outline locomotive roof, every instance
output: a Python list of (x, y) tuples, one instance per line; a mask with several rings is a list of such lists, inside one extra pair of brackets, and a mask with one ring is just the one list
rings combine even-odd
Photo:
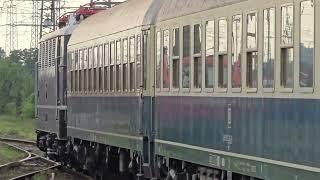
[(39, 42), (47, 41), (48, 40), (54, 38), (58, 36), (70, 35), (78, 25), (76, 24), (68, 26), (67, 26), (63, 28), (57, 30), (46, 34), (42, 36)]
[(80, 23), (79, 27), (74, 31), (68, 44), (71, 45), (87, 41), (101, 37), (115, 33), (138, 27), (145, 25), (149, 25), (153, 19), (152, 13), (150, 16), (146, 16), (147, 12), (153, 1), (151, 0), (129, 0), (125, 2), (110, 9), (105, 10), (87, 18), (87, 19)]
[(207, 10), (214, 8), (216, 8), (233, 4), (240, 2), (246, 1), (248, 0), (160, 0), (162, 3), (161, 9), (160, 9), (158, 14), (157, 21), (162, 21), (178, 17), (195, 13)]

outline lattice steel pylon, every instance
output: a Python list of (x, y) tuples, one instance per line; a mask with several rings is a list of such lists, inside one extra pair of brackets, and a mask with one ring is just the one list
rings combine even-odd
[(33, 9), (32, 12), (32, 22), (33, 26), (31, 28), (31, 37), (30, 48), (36, 48), (38, 47), (39, 37), (39, 26), (40, 22), (39, 5), (39, 0), (32, 0)]
[(11, 0), (6, 3), (6, 10), (7, 8), (6, 17), (6, 24), (7, 22), (6, 31), (6, 36), (5, 49), (7, 53), (12, 52), (10, 51), (18, 49), (18, 39), (17, 20), (17, 6), (15, 5), (13, 0)]

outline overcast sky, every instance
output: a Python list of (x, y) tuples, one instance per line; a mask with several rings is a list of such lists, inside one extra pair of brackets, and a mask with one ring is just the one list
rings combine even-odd
[[(16, 2), (13, 3), (18, 5), (17, 6), (17, 10), (18, 14), (17, 19), (18, 23), (31, 24), (32, 22), (31, 16), (32, 10), (32, 5), (31, 0), (27, 2), (23, 2), (20, 0)], [(2, 25), (6, 24), (6, 13), (7, 9), (6, 8), (6, 4), (9, 0), (0, 0), (0, 47), (5, 48), (6, 34), (6, 27)], [(19, 49), (28, 48), (30, 47), (31, 31), (31, 27), (18, 27), (18, 41), (19, 39), (18, 47)], [(90, 1), (91, 0), (66, 0), (65, 8), (66, 7), (77, 7)]]

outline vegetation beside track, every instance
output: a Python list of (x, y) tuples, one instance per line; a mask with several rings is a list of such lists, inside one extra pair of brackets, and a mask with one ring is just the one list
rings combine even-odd
[(19, 160), (25, 158), (26, 154), (15, 149), (11, 147), (6, 145), (7, 144), (0, 143), (0, 165), (2, 165), (10, 162)]
[(0, 137), (5, 137), (22, 139), (31, 140), (35, 140), (35, 133), (34, 122), (32, 118), (23, 118), (11, 116), (6, 116), (2, 115), (4, 116), (0, 116)]

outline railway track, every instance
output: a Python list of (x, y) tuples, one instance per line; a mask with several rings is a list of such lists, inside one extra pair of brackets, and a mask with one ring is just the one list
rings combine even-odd
[(0, 166), (0, 179), (7, 180), (19, 180), (30, 179), (34, 176), (40, 174), (44, 175), (45, 174), (63, 174), (68, 176), (68, 179), (92, 179), (88, 177), (79, 173), (62, 167), (59, 163), (55, 162), (43, 157), (43, 153), (37, 147), (35, 142), (31, 141), (24, 140), (18, 139), (4, 138), (0, 137), (0, 142), (12, 147), (26, 154), (25, 158), (12, 162)]

